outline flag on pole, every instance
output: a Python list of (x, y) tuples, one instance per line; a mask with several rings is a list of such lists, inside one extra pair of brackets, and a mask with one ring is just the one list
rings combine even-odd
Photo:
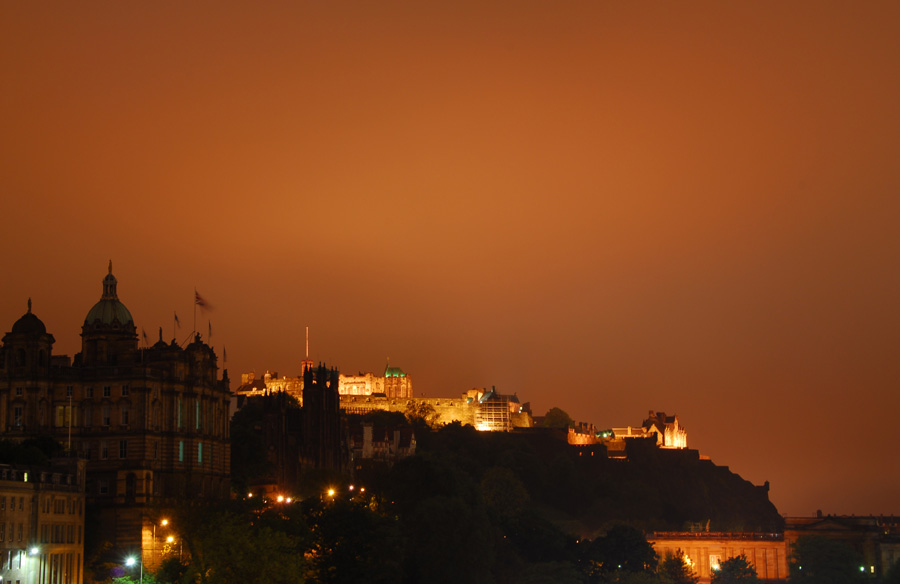
[(199, 306), (202, 309), (210, 310), (213, 307), (195, 290), (195, 305)]
[(176, 311), (174, 314), (174, 321), (178, 328), (180, 328), (181, 324)]
[(142, 338), (145, 344), (148, 344), (148, 337), (143, 327), (142, 328)]
[(212, 334), (211, 327), (211, 323), (212, 322), (208, 321), (208, 340), (211, 339)]
[(223, 363), (227, 363), (227, 351), (223, 344)]

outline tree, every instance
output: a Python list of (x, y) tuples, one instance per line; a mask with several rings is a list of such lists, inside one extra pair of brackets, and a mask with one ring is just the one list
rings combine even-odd
[(184, 526), (181, 534), (184, 545), (186, 564), (183, 580), (203, 584), (226, 584), (231, 582), (260, 583), (301, 584), (304, 580), (302, 544), (294, 537), (265, 525), (254, 525), (251, 514), (210, 507), (183, 509), (177, 523)]
[(459, 497), (436, 496), (426, 499), (419, 504), (410, 520), (407, 532), (411, 546), (409, 559), (411, 571), (407, 575), (411, 581), (435, 584), (447, 584), (464, 582), (474, 584), (492, 582), (491, 572), (495, 557), (493, 528), (483, 510), (477, 506), (471, 506)]
[(741, 555), (730, 558), (720, 563), (718, 570), (714, 571), (711, 577), (712, 584), (756, 584), (759, 582), (756, 571), (745, 555)]
[(397, 519), (378, 512), (361, 500), (340, 498), (329, 502), (318, 504), (310, 510), (310, 521), (314, 526), (315, 539), (311, 554), (311, 561), (314, 574), (311, 578), (324, 584), (331, 584), (365, 582), (386, 584), (402, 581), (404, 544)]
[(488, 508), (501, 517), (511, 517), (520, 513), (528, 503), (529, 495), (523, 484), (510, 469), (503, 467), (491, 467), (485, 472), (480, 484), (481, 496)]
[(863, 561), (859, 554), (846, 544), (818, 535), (803, 535), (792, 545), (791, 560), (789, 568), (791, 581), (812, 584), (841, 584), (861, 581), (863, 572), (859, 571)]
[(438, 422), (440, 416), (432, 405), (422, 402), (413, 401), (406, 407), (405, 415), (409, 423), (417, 428), (421, 428), (425, 426), (434, 427)]
[(686, 562), (683, 552), (679, 550), (675, 555), (668, 555), (660, 565), (659, 572), (661, 579), (667, 584), (697, 584), (698, 578)]
[(563, 429), (568, 429), (573, 424), (573, 420), (566, 412), (559, 408), (553, 406), (544, 417), (543, 426), (548, 428)]
[(642, 531), (628, 525), (618, 524), (611, 528), (603, 539), (600, 548), (600, 558), (605, 571), (620, 570), (639, 572), (649, 570), (657, 564), (658, 558), (656, 553), (652, 546), (646, 539)]

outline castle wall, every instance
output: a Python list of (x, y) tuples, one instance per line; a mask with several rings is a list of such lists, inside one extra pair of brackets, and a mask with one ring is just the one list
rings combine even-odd
[(458, 421), (463, 424), (475, 425), (476, 420), (477, 402), (469, 403), (463, 398), (396, 398), (373, 396), (341, 395), (341, 408), (350, 413), (363, 414), (374, 410), (393, 411), (405, 413), (410, 404), (419, 404), (430, 405), (438, 416), (437, 423), (442, 424)]

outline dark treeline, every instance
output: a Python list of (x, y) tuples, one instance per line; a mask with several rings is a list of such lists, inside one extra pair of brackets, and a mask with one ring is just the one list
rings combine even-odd
[[(574, 583), (692, 584), (696, 579), (680, 557), (659, 558), (644, 535), (653, 530), (679, 530), (699, 525), (714, 531), (779, 531), (781, 520), (762, 489), (688, 451), (661, 451), (637, 440), (628, 450), (629, 461), (607, 459), (602, 446), (579, 448), (568, 446), (562, 432), (486, 433), (453, 423), (433, 432), (427, 426), (427, 411), (409, 417), (381, 412), (364, 418), (349, 417), (350, 424), (415, 425), (418, 453), (389, 464), (364, 466), (353, 478), (321, 474), (304, 476), (304, 495), (288, 502), (241, 496), (226, 502), (189, 502), (159, 510), (171, 519), (179, 539), (166, 549), (166, 558), (159, 570), (142, 572), (145, 583), (359, 583)], [(792, 564), (792, 580), (812, 582), (858, 582), (857, 559), (812, 539), (798, 550), (798, 561)], [(91, 533), (91, 512), (86, 518), (86, 581), (135, 582), (141, 577), (102, 543), (102, 534)], [(45, 440), (21, 445), (4, 444), (0, 450), (7, 462), (30, 461), (52, 453)], [(718, 584), (756, 580), (745, 559), (733, 558), (715, 579)], [(234, 452), (261, 460), (265, 456), (246, 441)], [(884, 581), (900, 582), (896, 569)], [(801, 558), (805, 571), (796, 570)]]
[[(645, 531), (677, 529), (700, 523), (722, 530), (772, 530), (780, 528), (780, 518), (763, 490), (689, 452), (662, 451), (637, 441), (629, 452), (630, 461), (607, 460), (603, 447), (575, 448), (567, 444), (563, 433), (551, 430), (520, 433), (485, 433), (454, 423), (432, 432), (427, 425), (427, 411), (408, 415), (376, 412), (365, 418), (350, 416), (351, 427), (367, 421), (386, 427), (413, 424), (416, 428), (417, 454), (388, 465), (367, 465), (352, 478), (320, 475), (305, 476), (304, 496), (292, 503), (246, 498), (223, 505), (184, 508), (175, 523), (184, 526), (181, 559), (171, 558), (157, 577), (164, 582), (449, 582), (494, 583), (689, 582), (694, 580), (679, 558), (658, 558), (644, 536)], [(264, 458), (248, 435), (236, 452), (235, 466), (243, 466), (240, 457), (248, 456), (247, 469)]]

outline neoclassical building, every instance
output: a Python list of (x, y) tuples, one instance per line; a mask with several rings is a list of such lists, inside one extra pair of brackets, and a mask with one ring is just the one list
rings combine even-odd
[(158, 510), (171, 501), (202, 498), (227, 498), (230, 492), (229, 405), (230, 396), (226, 371), (220, 379), (216, 353), (195, 333), (187, 345), (163, 341), (161, 328), (157, 343), (141, 349), (136, 327), (129, 309), (119, 300), (111, 262), (99, 301), (88, 310), (81, 330), (82, 350), (72, 358), (53, 354), (54, 337), (32, 310), (30, 299), (26, 313), (12, 325), (0, 344), (0, 431), (5, 438), (20, 440), (34, 436), (52, 436), (72, 454), (86, 460), (86, 499), (100, 509), (101, 535), (119, 549), (143, 549), (145, 563), (153, 565)]

